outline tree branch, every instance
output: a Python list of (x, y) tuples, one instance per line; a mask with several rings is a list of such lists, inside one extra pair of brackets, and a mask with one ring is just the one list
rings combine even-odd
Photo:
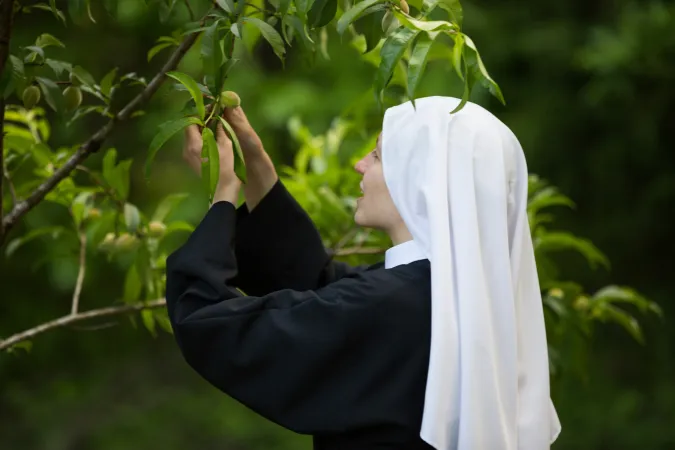
[[(4, 71), (9, 54), (9, 46), (11, 34), (14, 0), (0, 0), (0, 76)], [(4, 170), (4, 118), (5, 104), (4, 97), (0, 92), (0, 170)], [(4, 194), (4, 184), (2, 178), (0, 178), (0, 215), (2, 215), (4, 210), (3, 204)], [(5, 225), (3, 221), (0, 225), (0, 236), (3, 236), (5, 232)]]
[(138, 96), (132, 100), (114, 117), (100, 129), (73, 154), (64, 165), (58, 168), (53, 175), (39, 186), (24, 200), (18, 203), (2, 220), (4, 235), (0, 236), (0, 242), (9, 230), (14, 226), (19, 219), (35, 206), (82, 162), (91, 154), (99, 150), (104, 141), (112, 131), (116, 123), (128, 119), (135, 110), (154, 95), (166, 78), (166, 73), (175, 69), (181, 60), (197, 39), (200, 33), (190, 33), (174, 52), (159, 72)]
[(71, 311), (71, 315), (77, 314), (80, 296), (83, 284), (85, 274), (86, 270), (86, 248), (87, 238), (85, 232), (80, 232), (79, 236), (80, 244), (79, 269), (78, 275), (74, 292), (72, 300)]
[(0, 351), (5, 350), (20, 342), (25, 341), (45, 332), (94, 318), (108, 317), (126, 314), (141, 311), (141, 310), (159, 308), (165, 306), (165, 302), (163, 299), (149, 302), (144, 304), (140, 303), (138, 304), (104, 308), (92, 310), (76, 314), (71, 314), (45, 323), (25, 331), (13, 335), (4, 340), (0, 341)]

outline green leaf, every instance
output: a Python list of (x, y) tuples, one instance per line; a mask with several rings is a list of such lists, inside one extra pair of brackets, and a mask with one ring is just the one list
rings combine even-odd
[(408, 64), (408, 95), (414, 106), (415, 92), (420, 81), (427, 63), (427, 58), (431, 47), (438, 33), (421, 33), (417, 39)]
[(30, 231), (22, 236), (14, 239), (7, 244), (5, 251), (6, 257), (10, 257), (22, 246), (34, 239), (41, 236), (50, 235), (52, 239), (56, 239), (67, 230), (63, 227), (57, 226), (48, 227), (38, 228)]
[(141, 292), (142, 286), (140, 277), (137, 269), (135, 264), (132, 264), (129, 268), (126, 274), (125, 278), (123, 300), (126, 303), (131, 303), (139, 300)]
[(50, 59), (46, 59), (45, 62), (54, 72), (57, 77), (59, 77), (65, 72), (70, 72), (72, 69), (72, 65), (66, 62)]
[(183, 221), (176, 221), (166, 225), (168, 226), (165, 235), (165, 237), (171, 233), (179, 231), (182, 231), (190, 233), (193, 232), (195, 227), (191, 224), (187, 222)]
[(644, 338), (640, 326), (636, 319), (626, 312), (612, 305), (607, 304), (598, 310), (602, 318), (610, 320), (617, 323), (626, 329), (631, 336), (637, 341), (642, 344), (644, 344)]
[(342, 35), (352, 22), (353, 22), (369, 7), (382, 2), (385, 0), (365, 0), (358, 3), (348, 10), (344, 12), (340, 18), (337, 23), (337, 30), (340, 35)]
[(234, 14), (235, 12), (235, 8), (233, 0), (216, 0), (216, 2), (218, 6), (229, 14)]
[(216, 21), (206, 29), (203, 35), (202, 40), (201, 54), (204, 66), (204, 69), (207, 74), (212, 76), (213, 84), (208, 86), (217, 94), (222, 90), (223, 77), (221, 68), (223, 64), (223, 53), (220, 44), (219, 33), (218, 29), (219, 21)]
[(127, 230), (131, 233), (135, 233), (138, 229), (141, 220), (140, 213), (138, 209), (135, 205), (128, 203), (124, 203), (124, 217), (125, 223)]
[(323, 27), (329, 24), (335, 16), (337, 11), (337, 0), (315, 0), (310, 9), (308, 15), (308, 23), (314, 27)]
[(209, 201), (213, 198), (218, 183), (219, 173), (219, 153), (217, 143), (213, 132), (209, 127), (204, 127), (202, 131), (202, 138), (203, 142), (202, 153), (203, 160), (202, 165), (202, 175), (209, 194)]
[(80, 66), (75, 66), (72, 70), (72, 74), (81, 82), (85, 85), (93, 89), (95, 84), (96, 84), (94, 78), (84, 69)]
[(172, 43), (168, 43), (164, 42), (156, 45), (149, 50), (147, 56), (147, 60), (148, 62), (162, 50), (166, 48), (168, 48), (174, 46), (174, 44)]
[(151, 309), (145, 309), (140, 312), (144, 324), (153, 337), (157, 336), (155, 322)]
[(196, 82), (193, 78), (186, 74), (178, 72), (173, 71), (166, 74), (166, 75), (178, 81), (187, 88), (195, 102), (196, 107), (200, 118), (203, 121), (205, 117), (205, 108), (202, 94)]
[(156, 209), (152, 217), (151, 221), (155, 221), (164, 222), (168, 214), (182, 201), (188, 197), (188, 194), (180, 193), (176, 194), (170, 194), (162, 200)]
[(133, 161), (130, 158), (119, 163), (114, 169), (110, 180), (108, 180), (109, 184), (117, 194), (119, 200), (126, 200), (129, 194), (130, 178), (130, 168)]
[(465, 34), (463, 34), (467, 47), (471, 48), (475, 52), (477, 60), (478, 66), (482, 75), (488, 82), (488, 88), (491, 94), (493, 95), (504, 105), (506, 104), (505, 100), (503, 96), (500, 88), (494, 80), (490, 77), (477, 49), (474, 43), (470, 37)]
[(660, 316), (663, 314), (661, 308), (655, 303), (650, 301), (631, 288), (614, 285), (610, 285), (598, 290), (593, 296), (593, 301), (598, 302), (627, 303), (636, 306), (643, 312), (651, 311)]
[(365, 37), (366, 43), (366, 47), (363, 53), (366, 54), (376, 48), (382, 37), (383, 33), (381, 27), (382, 20), (386, 11), (386, 5), (379, 4), (366, 10), (358, 19), (353, 22), (354, 28), (357, 32)]
[(285, 47), (281, 36), (274, 28), (264, 21), (253, 17), (243, 17), (241, 20), (242, 23), (249, 23), (257, 27), (260, 31), (262, 36), (269, 42), (277, 56), (282, 60), (285, 53)]
[(56, 0), (49, 0), (49, 5), (52, 12), (55, 17), (63, 22), (64, 26), (66, 22), (65, 14), (64, 16), (63, 12), (56, 7)]
[(536, 252), (544, 252), (569, 249), (574, 250), (582, 254), (588, 261), (592, 268), (596, 268), (597, 263), (609, 268), (610, 264), (606, 256), (589, 240), (580, 238), (566, 232), (544, 232), (534, 238), (534, 246)]
[(376, 93), (379, 97), (380, 92), (386, 87), (393, 73), (394, 69), (401, 59), (408, 46), (419, 33), (418, 31), (411, 30), (407, 28), (400, 28), (390, 35), (385, 41), (380, 51), (381, 61), (377, 73), (374, 88)]
[(464, 45), (464, 41), (460, 34), (454, 34), (454, 44), (452, 50), (452, 59), (453, 67), (458, 76), (462, 80), (464, 80), (464, 75), (462, 71), (463, 51)]
[(280, 0), (278, 10), (281, 14), (283, 18), (287, 13), (291, 3), (291, 0)]
[(234, 161), (234, 169), (236, 174), (241, 181), (245, 184), (247, 181), (244, 158), (240, 143), (238, 139), (236, 134), (232, 128), (229, 123), (219, 116), (220, 121), (233, 143), (233, 145), (236, 155)]
[(551, 206), (563, 206), (574, 207), (575, 203), (567, 197), (559, 193), (557, 189), (553, 187), (547, 187), (534, 194), (528, 202), (528, 212), (537, 214), (536, 213), (543, 208)]
[(65, 44), (58, 39), (52, 35), (47, 33), (42, 33), (36, 40), (35, 45), (39, 47), (44, 48), (50, 46), (56, 46), (60, 47), (65, 48)]
[(476, 82), (480, 79), (480, 75), (479, 70), (475, 64), (468, 64), (463, 54), (462, 59), (464, 63), (465, 71), (464, 78), (464, 90), (460, 104), (449, 114), (454, 114), (461, 110), (465, 106), (469, 99), (474, 86)]
[(47, 103), (54, 111), (59, 112), (63, 110), (64, 106), (64, 100), (62, 92), (58, 86), (55, 82), (47, 78), (41, 77), (36, 77), (35, 79), (39, 84), (44, 95), (45, 99)]
[(461, 27), (463, 20), (463, 12), (461, 4), (459, 0), (424, 0), (424, 5), (428, 11), (429, 11), (436, 7), (439, 7), (443, 9), (448, 13), (451, 20), (456, 23)]
[(397, 9), (393, 9), (392, 11), (395, 16), (401, 23), (409, 28), (421, 31), (433, 32), (434, 31), (444, 31), (453, 32), (457, 30), (456, 26), (449, 22), (445, 21), (426, 21), (415, 19)]
[(100, 89), (102, 94), (109, 98), (110, 96), (114, 81), (117, 74), (118, 68), (114, 68), (105, 75), (100, 84)]
[(294, 2), (296, 7), (297, 15), (304, 22), (308, 12), (310, 5), (309, 5), (311, 0), (295, 0)]
[(84, 213), (87, 208), (87, 204), (91, 198), (93, 194), (92, 192), (86, 192), (86, 191), (78, 194), (74, 199), (70, 209), (76, 226), (78, 228), (80, 227), (84, 214)]
[(297, 35), (301, 37), (304, 45), (310, 50), (314, 48), (315, 43), (308, 34), (307, 29), (300, 19), (297, 17), (292, 15), (288, 15), (283, 18), (283, 23), (291, 26), (295, 31)]
[(202, 125), (202, 120), (196, 117), (184, 117), (179, 119), (165, 123), (161, 126), (152, 141), (149, 148), (148, 155), (145, 166), (145, 173), (146, 179), (149, 179), (151, 166), (152, 162), (158, 151), (165, 143), (170, 138), (176, 133), (182, 130), (192, 124)]

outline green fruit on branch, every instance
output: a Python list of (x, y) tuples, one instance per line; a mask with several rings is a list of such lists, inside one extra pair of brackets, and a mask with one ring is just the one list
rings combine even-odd
[(163, 236), (166, 232), (167, 227), (164, 223), (157, 221), (151, 221), (148, 225), (148, 234), (149, 236), (158, 238)]
[(400, 8), (405, 14), (409, 14), (410, 10), (409, 11), (409, 6), (406, 0), (400, 0), (399, 5)]
[(101, 213), (100, 209), (96, 208), (91, 208), (88, 213), (87, 216), (89, 219), (96, 219), (101, 217)]
[(122, 251), (128, 251), (132, 250), (137, 247), (140, 242), (138, 238), (128, 233), (122, 233), (115, 241), (115, 249)]
[(100, 249), (104, 251), (108, 251), (112, 249), (114, 245), (115, 241), (115, 234), (111, 232), (105, 235), (104, 239), (100, 242), (99, 247)]
[(31, 109), (39, 102), (41, 97), (41, 93), (40, 89), (36, 86), (29, 86), (23, 91), (22, 98), (25, 109)]
[(241, 102), (240, 98), (235, 92), (231, 91), (222, 91), (220, 98), (220, 106), (223, 108), (232, 108), (240, 106)]
[(81, 105), (82, 101), (82, 93), (80, 88), (73, 86), (69, 86), (63, 91), (63, 95), (65, 100), (65, 107), (67, 111), (71, 111), (75, 109)]
[(278, 22), (278, 21), (277, 17), (273, 16), (270, 16), (266, 21), (270, 26), (274, 27)]

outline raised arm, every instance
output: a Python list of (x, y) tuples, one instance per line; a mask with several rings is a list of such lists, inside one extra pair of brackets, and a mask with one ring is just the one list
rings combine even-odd
[[(294, 289), (303, 290), (316, 289), (349, 275), (365, 270), (368, 265), (354, 267), (342, 262), (334, 261), (324, 247), (319, 233), (309, 216), (287, 190), (279, 178), (275, 168), (260, 139), (250, 124), (242, 108), (226, 108), (223, 116), (233, 128), (242, 147), (247, 171), (247, 182), (244, 186), (245, 205), (240, 206), (237, 211), (237, 234), (235, 238), (235, 250), (238, 266), (238, 276), (232, 283), (250, 295), (262, 295), (281, 289)], [(186, 135), (184, 156), (196, 172), (200, 171), (201, 138), (198, 133)]]

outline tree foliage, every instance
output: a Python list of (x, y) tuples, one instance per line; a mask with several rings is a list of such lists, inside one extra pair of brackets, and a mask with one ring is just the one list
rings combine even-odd
[[(146, 59), (166, 57), (166, 62), (152, 80), (113, 66), (98, 80), (81, 66), (51, 57), (51, 50), (65, 45), (50, 33), (40, 33), (33, 43), (3, 57), (0, 86), (4, 116), (2, 156), (3, 179), (1, 236), (5, 241), (5, 257), (11, 258), (32, 240), (47, 245), (57, 240), (81, 267), (74, 287), (70, 314), (45, 327), (4, 338), (0, 346), (6, 350), (27, 349), (35, 335), (70, 321), (90, 317), (80, 311), (79, 299), (89, 254), (102, 251), (116, 270), (125, 270), (124, 282), (114, 299), (122, 304), (106, 310), (105, 314), (139, 312), (144, 325), (154, 335), (159, 327), (171, 332), (161, 300), (164, 292), (164, 264), (174, 233), (190, 233), (194, 225), (183, 220), (170, 219), (171, 213), (189, 194), (170, 194), (149, 211), (130, 202), (130, 172), (132, 164), (144, 164), (147, 180), (152, 183), (154, 157), (171, 137), (192, 123), (202, 126), (205, 156), (210, 156), (203, 169), (205, 204), (215, 190), (217, 171), (213, 130), (219, 119), (231, 72), (237, 70), (238, 52), (249, 51), (261, 39), (285, 65), (288, 49), (298, 45), (309, 58), (328, 57), (326, 47), (329, 29), (359, 48), (362, 58), (378, 66), (370, 90), (381, 112), (386, 103), (414, 99), (428, 62), (448, 64), (464, 85), (461, 109), (478, 84), (503, 103), (504, 96), (486, 67), (473, 40), (463, 30), (463, 13), (459, 0), (413, 1), (364, 0), (357, 2), (332, 0), (208, 1), (147, 0), (148, 7), (156, 8), (162, 19), (169, 24), (179, 8), (185, 8), (193, 20), (178, 24), (171, 34), (158, 36)], [(641, 343), (643, 334), (630, 306), (642, 313), (660, 313), (659, 307), (629, 287), (611, 285), (591, 293), (562, 273), (556, 261), (556, 253), (568, 249), (585, 257), (591, 268), (610, 266), (606, 256), (592, 242), (565, 231), (552, 229), (551, 207), (574, 205), (572, 201), (537, 176), (531, 174), (528, 212), (533, 236), (551, 348), (551, 363), (554, 373), (571, 365), (571, 354), (585, 350), (597, 322), (616, 322)], [(384, 234), (355, 228), (352, 221), (358, 178), (351, 168), (358, 156), (374, 146), (375, 130), (367, 130), (363, 119), (337, 116), (326, 133), (314, 134), (295, 116), (287, 122), (298, 148), (293, 165), (279, 167), (283, 181), (314, 219), (327, 245), (353, 264), (370, 260), (388, 245)], [(160, 124), (144, 158), (118, 160), (116, 149), (105, 145), (118, 123), (144, 115), (143, 107), (164, 83), (186, 97), (181, 113)], [(88, 0), (69, 0), (65, 10), (58, 9), (55, 1), (25, 5), (15, 1), (13, 15), (50, 13), (62, 24), (85, 20), (96, 23), (98, 14), (114, 14), (118, 2), (107, 0), (99, 8)], [(94, 115), (102, 125), (86, 142), (54, 148), (50, 143), (50, 114), (69, 124)], [(33, 207), (49, 202), (68, 215), (68, 221), (45, 224), (18, 234), (11, 230)], [(179, 61), (193, 48), (200, 55), (201, 67), (193, 73), (178, 70)], [(364, 148), (357, 154), (344, 155), (342, 141), (350, 134), (362, 135)], [(245, 171), (239, 143), (235, 141), (238, 158), (237, 173), (245, 182)], [(102, 151), (101, 165), (86, 164), (88, 156)], [(130, 102), (121, 105), (117, 99), (131, 96)]]

